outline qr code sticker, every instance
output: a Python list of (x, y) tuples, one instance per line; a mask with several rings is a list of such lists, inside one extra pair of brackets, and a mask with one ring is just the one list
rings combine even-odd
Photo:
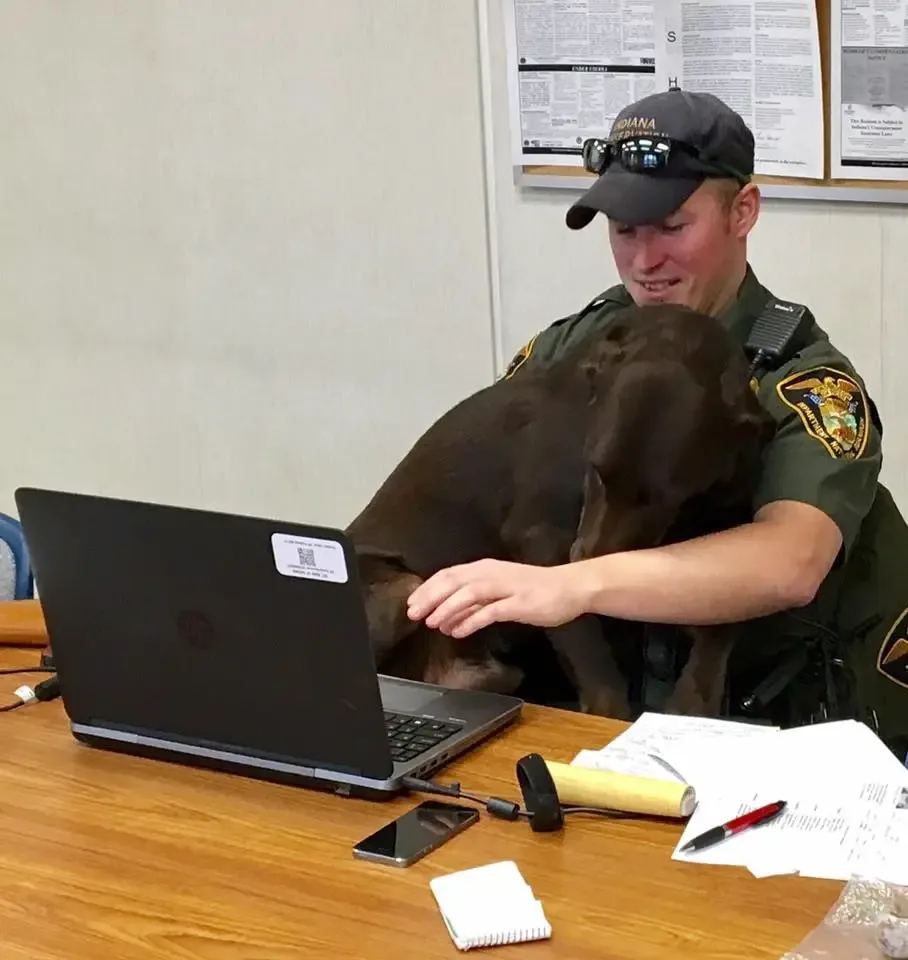
[(348, 579), (347, 567), (342, 544), (336, 541), (312, 537), (304, 537), (287, 534), (273, 533), (271, 540), (275, 565), (278, 572), (285, 576), (290, 577), (338, 583), (345, 583)]

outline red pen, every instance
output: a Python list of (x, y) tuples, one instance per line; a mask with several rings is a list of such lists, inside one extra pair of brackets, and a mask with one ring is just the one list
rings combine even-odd
[(749, 812), (722, 825), (715, 827), (692, 839), (681, 848), (681, 852), (696, 851), (711, 846), (728, 838), (748, 828), (763, 825), (773, 820), (783, 813), (787, 805), (787, 801), (777, 801)]

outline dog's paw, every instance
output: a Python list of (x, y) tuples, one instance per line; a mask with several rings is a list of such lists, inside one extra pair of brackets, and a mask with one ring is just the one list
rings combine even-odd
[(687, 716), (716, 717), (721, 713), (721, 693), (717, 696), (704, 696), (693, 684), (684, 682), (683, 676), (676, 685), (672, 693), (668, 698), (664, 709), (664, 713)]
[(624, 720), (632, 719), (630, 706), (627, 697), (623, 692), (609, 689), (602, 689), (582, 692), (580, 698), (580, 707), (582, 712), (613, 719)]
[(492, 658), (482, 661), (467, 661), (458, 659), (439, 665), (430, 665), (423, 678), (424, 682), (435, 684), (449, 689), (464, 690), (477, 690), (505, 694), (511, 694), (517, 689), (524, 678), (523, 671), (516, 666), (506, 665)]

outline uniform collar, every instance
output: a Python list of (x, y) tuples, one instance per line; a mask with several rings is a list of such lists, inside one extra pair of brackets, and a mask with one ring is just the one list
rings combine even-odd
[(765, 305), (771, 294), (758, 280), (749, 263), (744, 278), (732, 303), (718, 317), (736, 339), (743, 344), (747, 339), (755, 319)]

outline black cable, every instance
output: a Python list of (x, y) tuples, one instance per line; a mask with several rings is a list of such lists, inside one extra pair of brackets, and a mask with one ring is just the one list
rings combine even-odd
[(37, 700), (44, 702), (57, 698), (60, 694), (60, 689), (59, 680), (55, 674), (47, 679), (37, 684), (34, 689), (35, 696)]
[(804, 626), (807, 626), (824, 634), (830, 639), (838, 643), (841, 638), (834, 630), (825, 625), (810, 618), (797, 614), (792, 611), (785, 611), (788, 617)]
[(636, 817), (641, 815), (624, 811), (620, 811), (607, 808), (603, 808), (580, 806), (563, 806), (562, 809), (563, 814), (584, 813), (588, 814), (599, 815), (615, 818)]
[(55, 672), (53, 668), (42, 666), (33, 666), (31, 667), (0, 668), (0, 675), (9, 675), (27, 673), (53, 673)]
[(13, 693), (19, 699), (15, 702), (0, 706), (0, 712), (8, 712), (36, 701), (47, 702), (60, 696), (60, 686), (57, 676), (53, 675), (37, 684), (32, 688), (23, 686)]
[(765, 350), (761, 348), (757, 350), (756, 354), (751, 363), (748, 375), (748, 379), (752, 379), (754, 376), (758, 368), (766, 358), (767, 355)]
[(528, 818), (529, 814), (521, 809), (518, 803), (495, 797), (483, 797), (468, 793), (461, 788), (459, 783), (444, 785), (411, 777), (403, 777), (402, 784), (409, 790), (414, 792), (446, 796), (458, 799), (465, 799), (483, 805), (490, 814), (502, 819), (515, 820), (522, 816)]
[[(402, 785), (412, 792), (441, 795), (459, 799), (465, 799), (483, 805), (492, 816), (513, 821), (522, 817), (528, 819), (532, 816), (517, 803), (497, 797), (483, 797), (465, 792), (458, 782), (449, 785), (445, 785), (410, 777), (403, 777)], [(618, 818), (637, 816), (636, 814), (604, 808), (581, 806), (562, 806), (563, 814), (583, 813)]]

